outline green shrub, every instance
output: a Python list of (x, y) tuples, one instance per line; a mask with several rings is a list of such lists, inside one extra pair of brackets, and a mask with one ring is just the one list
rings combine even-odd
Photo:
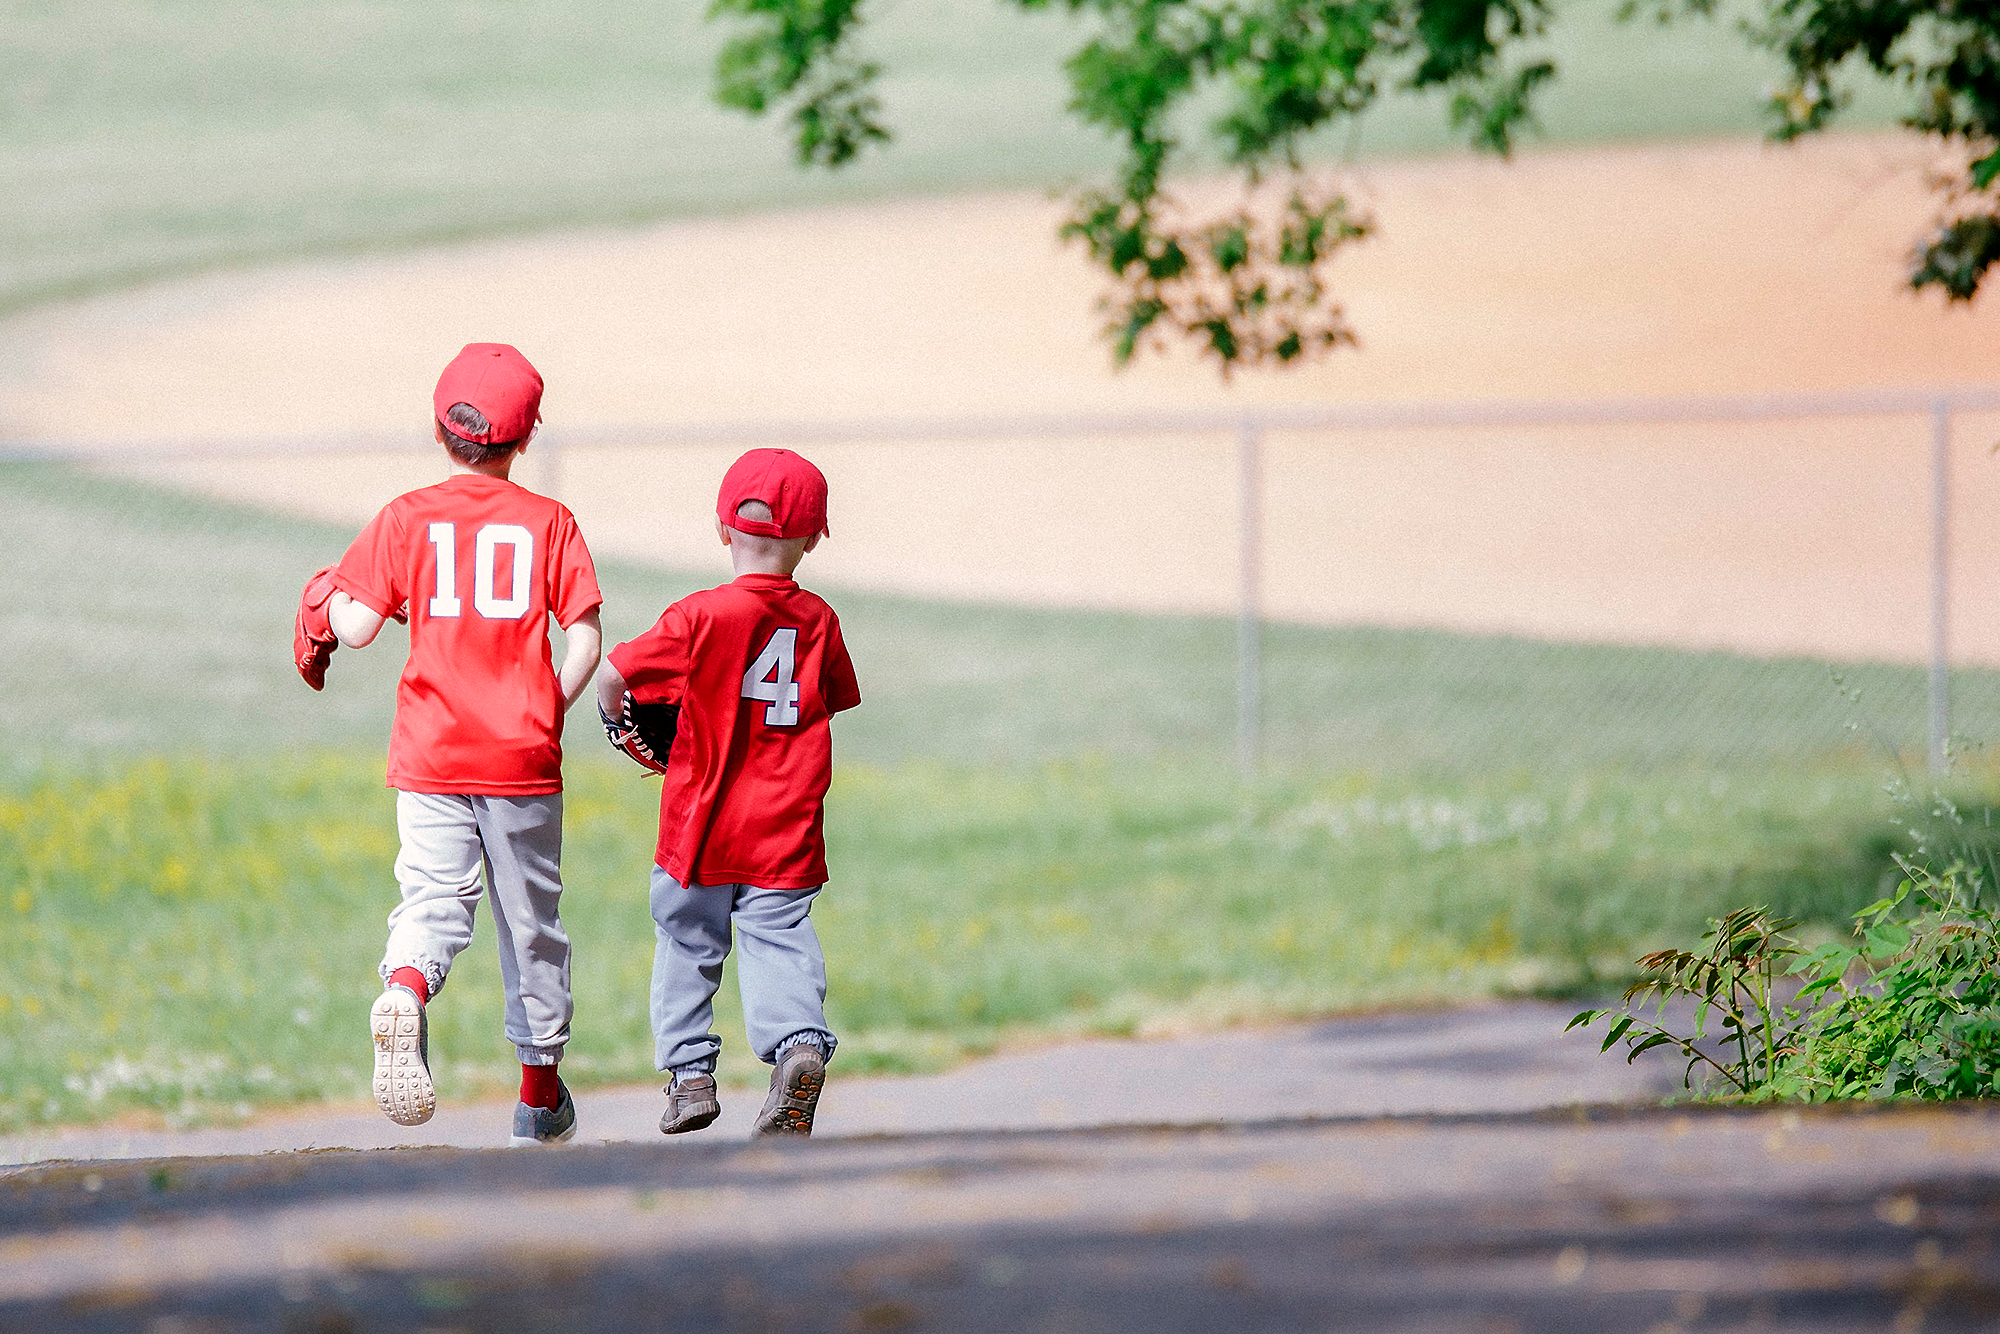
[[(1569, 1027), (1606, 1023), (1603, 1051), (1624, 1042), (1628, 1061), (1654, 1049), (1670, 1048), (1685, 1058), (1684, 1085), (1709, 1097), (1744, 1100), (1951, 1099), (2000, 1093), (2000, 924), (1982, 892), (1990, 878), (1963, 860), (1937, 870), (1921, 861), (1899, 857), (1905, 876), (1894, 893), (1859, 910), (1848, 938), (1807, 949), (1793, 933), (1797, 923), (1746, 907), (1712, 920), (1699, 951), (1662, 950), (1638, 960), (1644, 976), (1626, 991), (1620, 1008), (1584, 1010)], [(1692, 1024), (1670, 1023), (1668, 1008), (1677, 998), (1694, 1002)]]

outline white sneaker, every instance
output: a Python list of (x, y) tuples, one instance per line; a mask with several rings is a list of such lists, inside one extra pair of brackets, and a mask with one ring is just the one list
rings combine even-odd
[(376, 1104), (386, 1116), (400, 1125), (417, 1125), (429, 1121), (435, 1109), (435, 1094), (427, 1063), (427, 1023), (424, 1006), (409, 988), (392, 984), (373, 1002), (370, 1024), (375, 1050), (373, 1087)]

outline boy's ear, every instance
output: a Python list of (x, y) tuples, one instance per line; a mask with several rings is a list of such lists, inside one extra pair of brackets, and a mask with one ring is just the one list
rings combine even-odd
[(441, 444), (445, 444), (445, 429), (441, 421), (434, 421), (434, 438), (437, 443)]
[(808, 538), (803, 549), (805, 553), (810, 553), (816, 548), (824, 534), (816, 532)]
[(726, 547), (731, 546), (731, 531), (723, 523), (718, 516), (714, 522), (717, 535), (722, 545)]

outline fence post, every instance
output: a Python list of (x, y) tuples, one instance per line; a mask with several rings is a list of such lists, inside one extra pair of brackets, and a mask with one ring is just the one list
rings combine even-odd
[(1240, 775), (1246, 783), (1256, 780), (1260, 766), (1261, 738), (1261, 635), (1262, 477), (1261, 424), (1247, 416), (1238, 426), (1239, 568), (1237, 655), (1237, 756)]
[(1932, 403), (1931, 516), (1932, 521), (1928, 756), (1931, 773), (1943, 773), (1948, 765), (1949, 713), (1949, 603), (1948, 599), (1951, 401), (1941, 396)]

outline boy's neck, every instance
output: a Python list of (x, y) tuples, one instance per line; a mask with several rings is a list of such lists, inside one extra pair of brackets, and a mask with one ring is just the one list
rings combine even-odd
[(767, 555), (748, 553), (740, 545), (732, 544), (730, 549), (734, 574), (739, 577), (748, 574), (767, 575), (790, 579), (802, 559), (802, 552), (799, 558), (790, 558), (784, 554)]
[(519, 451), (512, 453), (501, 459), (482, 464), (467, 464), (452, 456), (447, 453), (453, 475), (467, 474), (491, 477), (503, 480), (509, 480), (509, 474)]

